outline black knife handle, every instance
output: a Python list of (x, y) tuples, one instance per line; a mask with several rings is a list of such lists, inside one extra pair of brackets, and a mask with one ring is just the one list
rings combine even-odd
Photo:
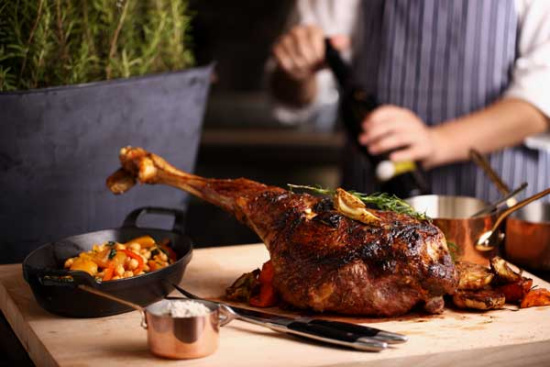
[(288, 329), (305, 333), (338, 340), (351, 343), (355, 342), (362, 336), (353, 333), (321, 325), (318, 325), (310, 323), (297, 322), (293, 322), (287, 325)]
[(317, 340), (365, 351), (378, 352), (387, 348), (387, 343), (380, 341), (371, 339), (352, 333), (321, 325), (310, 324), (304, 322), (296, 321), (286, 325), (286, 332)]
[(373, 337), (377, 335), (381, 330), (371, 327), (342, 322), (325, 320), (316, 319), (309, 321), (309, 324), (325, 326), (326, 327), (335, 327), (341, 330), (346, 332), (358, 334), (362, 336), (369, 337)]
[(404, 335), (390, 332), (371, 327), (360, 325), (350, 323), (326, 320), (315, 319), (308, 322), (311, 324), (318, 325), (331, 328), (336, 328), (343, 331), (356, 334), (362, 337), (372, 338), (383, 341), (389, 344), (397, 344), (406, 342), (409, 339)]

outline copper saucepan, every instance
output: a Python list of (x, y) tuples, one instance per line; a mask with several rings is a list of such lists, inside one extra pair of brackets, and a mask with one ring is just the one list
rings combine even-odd
[[(504, 248), (504, 256), (510, 261), (518, 265), (534, 270), (550, 271), (550, 203), (536, 202), (528, 205), (518, 210), (506, 219), (506, 224)], [(474, 150), (470, 150), (470, 157), (488, 176), (495, 185), (495, 186), (504, 196), (510, 192), (509, 188), (492, 168), (487, 160), (482, 154)], [(507, 203), (509, 208), (518, 202), (510, 199)]]
[(519, 210), (508, 218), (506, 225), (505, 255), (508, 260), (520, 266), (535, 270), (550, 271), (550, 203), (546, 202), (535, 202)]
[(425, 212), (429, 217), (433, 218), (434, 224), (440, 228), (445, 235), (450, 251), (454, 254), (456, 259), (476, 263), (483, 265), (488, 265), (490, 258), (496, 255), (498, 246), (492, 251), (480, 252), (475, 249), (475, 245), (479, 237), (479, 235), (491, 229), (497, 218), (496, 214), (491, 213), (475, 217), (471, 216), (489, 206), (485, 201), (471, 197), (461, 196), (425, 195), (410, 198), (406, 200), (416, 211)]

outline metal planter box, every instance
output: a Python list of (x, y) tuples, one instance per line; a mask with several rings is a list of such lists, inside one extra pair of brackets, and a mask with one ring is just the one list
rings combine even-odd
[(173, 164), (189, 171), (193, 170), (202, 128), (202, 124), (209, 88), (212, 65), (171, 73), (71, 86), (11, 93), (0, 93), (0, 238), (1, 250), (0, 263), (20, 261), (25, 254), (41, 243), (75, 234), (116, 227), (131, 210), (141, 206), (163, 206), (183, 209), (186, 202), (186, 194), (166, 187), (153, 187), (146, 190), (135, 189), (117, 198), (106, 189), (105, 180), (119, 166), (118, 153), (120, 148), (127, 145), (140, 146), (169, 158)]

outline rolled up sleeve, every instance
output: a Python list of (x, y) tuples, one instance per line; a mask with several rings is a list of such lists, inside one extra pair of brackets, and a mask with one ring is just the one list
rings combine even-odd
[(549, 118), (550, 114), (550, 1), (546, 0), (517, 1), (519, 13), (518, 56), (512, 72), (512, 80), (511, 84), (504, 94), (505, 97), (517, 98), (527, 101), (533, 105)]

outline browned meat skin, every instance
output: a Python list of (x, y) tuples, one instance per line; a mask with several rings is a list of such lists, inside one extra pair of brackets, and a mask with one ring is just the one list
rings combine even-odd
[(391, 212), (375, 211), (381, 222), (375, 225), (368, 225), (351, 219), (334, 210), (331, 201), (306, 194), (298, 194), (245, 179), (228, 180), (206, 179), (176, 170), (162, 159), (139, 148), (125, 148), (120, 152), (123, 170), (108, 178), (107, 185), (118, 194), (133, 186), (133, 181), (126, 176), (135, 177), (142, 183), (167, 184), (187, 191), (225, 209), (256, 231), (268, 248), (275, 270), (274, 285), (284, 300), (297, 307), (348, 314), (390, 316), (404, 314), (417, 304), (425, 304), (427, 312), (442, 312), (442, 295), (453, 293), (458, 283), (458, 277), (441, 231), (431, 223)]

